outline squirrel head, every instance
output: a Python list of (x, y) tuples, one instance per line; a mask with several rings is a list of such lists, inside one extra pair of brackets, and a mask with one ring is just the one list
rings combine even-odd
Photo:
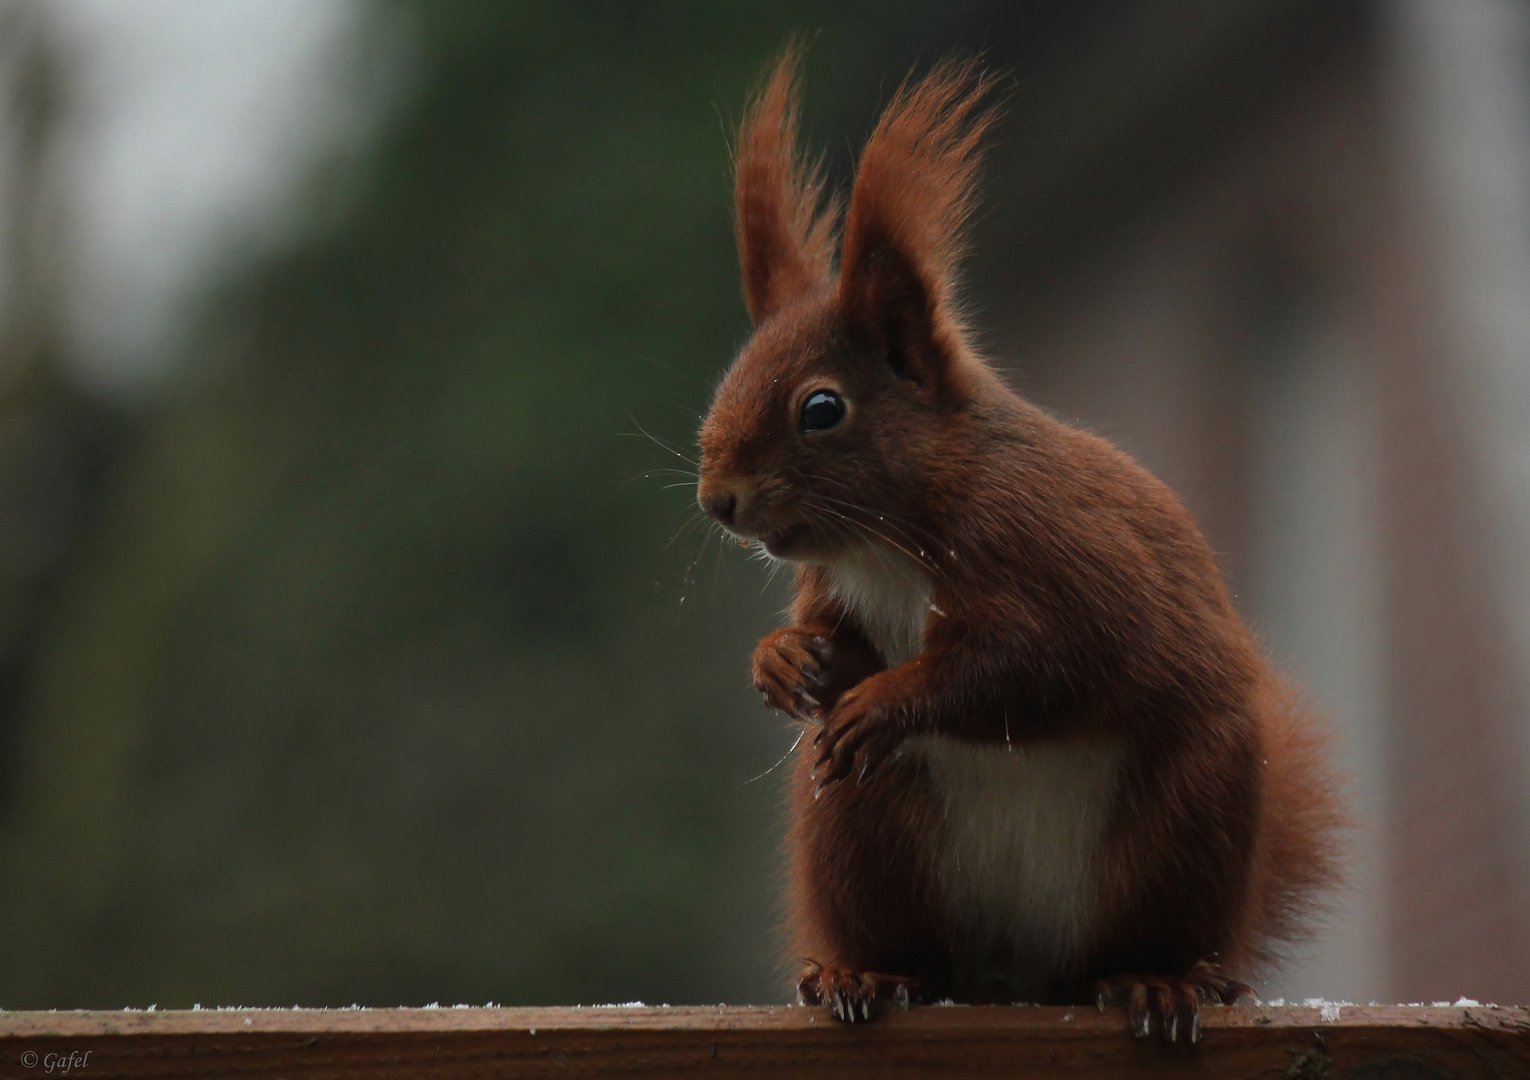
[(994, 85), (974, 61), (945, 61), (918, 82), (904, 84), (885, 110), (862, 152), (838, 239), (839, 199), (826, 198), (821, 165), (798, 156), (796, 89), (801, 50), (790, 45), (747, 110), (739, 131), (736, 167), (736, 230), (745, 299), (755, 330), (720, 384), (701, 430), (698, 501), (705, 511), (742, 539), (758, 542), (769, 555), (801, 562), (828, 563), (878, 536), (877, 515), (907, 517), (942, 450), (949, 423), (993, 377), (968, 346), (954, 298), (956, 266), (962, 253), (962, 228), (971, 212), (982, 139), (995, 114), (981, 105)]

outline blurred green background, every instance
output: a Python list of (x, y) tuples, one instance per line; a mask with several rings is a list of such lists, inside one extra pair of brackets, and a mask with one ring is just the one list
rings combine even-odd
[[(784, 994), (775, 932), (779, 781), (768, 772), (792, 739), (746, 685), (748, 653), (786, 599), (743, 554), (691, 524), (693, 506), (680, 461), (642, 431), (688, 454), (711, 386), (747, 333), (732, 253), (728, 145), (749, 84), (794, 30), (812, 37), (807, 73), (809, 126), (841, 179), (878, 106), (910, 67), (953, 47), (1015, 66), (1057, 21), (1062, 3), (503, 3), (415, 0), (366, 10), (400, 42), (393, 103), (364, 149), (320, 161), (308, 183), (306, 228), (214, 290), (196, 309), (172, 379), (126, 401), (88, 392), (62, 372), (59, 322), (44, 306), (29, 336), (11, 334), (4, 400), (10, 528), (5, 565), (0, 750), (0, 1007), (134, 1006), (771, 1001)], [(45, 137), (49, 87), (68, 86), (62, 60), (20, 97)]]

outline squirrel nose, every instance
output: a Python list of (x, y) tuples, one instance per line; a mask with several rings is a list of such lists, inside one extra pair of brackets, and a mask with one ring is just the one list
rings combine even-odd
[(714, 492), (703, 495), (699, 500), (702, 508), (705, 512), (725, 526), (729, 526), (733, 524), (737, 506), (737, 498), (733, 492)]

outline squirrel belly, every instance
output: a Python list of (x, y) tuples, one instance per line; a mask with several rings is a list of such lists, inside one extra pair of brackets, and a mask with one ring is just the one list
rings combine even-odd
[(1121, 770), (1123, 746), (1115, 739), (1032, 742), (999, 748), (972, 745), (934, 735), (912, 740), (911, 749), (927, 771), (941, 818), (938, 833), (930, 838), (936, 887), (963, 962), (953, 972), (953, 994), (973, 1000), (1036, 1001), (1050, 997), (1061, 983), (1075, 981), (1088, 954), (1100, 913), (1103, 846)]

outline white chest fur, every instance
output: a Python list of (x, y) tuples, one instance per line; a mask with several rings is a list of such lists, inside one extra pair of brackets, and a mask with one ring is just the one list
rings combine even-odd
[(950, 917), (966, 941), (992, 962), (1004, 965), (1010, 986), (1018, 993), (1041, 990), (1045, 976), (1067, 968), (1085, 941), (1099, 903), (1096, 862), (1120, 771), (1122, 747), (1115, 743), (1014, 743), (1012, 747), (979, 746), (934, 735), (916, 739), (911, 748), (924, 759), (945, 813), (945, 834), (932, 860)]
[(932, 589), (928, 576), (919, 566), (902, 554), (878, 546), (864, 548), (832, 566), (830, 572), (834, 594), (851, 614), (888, 667), (897, 666), (922, 651), (924, 629), (931, 610)]

